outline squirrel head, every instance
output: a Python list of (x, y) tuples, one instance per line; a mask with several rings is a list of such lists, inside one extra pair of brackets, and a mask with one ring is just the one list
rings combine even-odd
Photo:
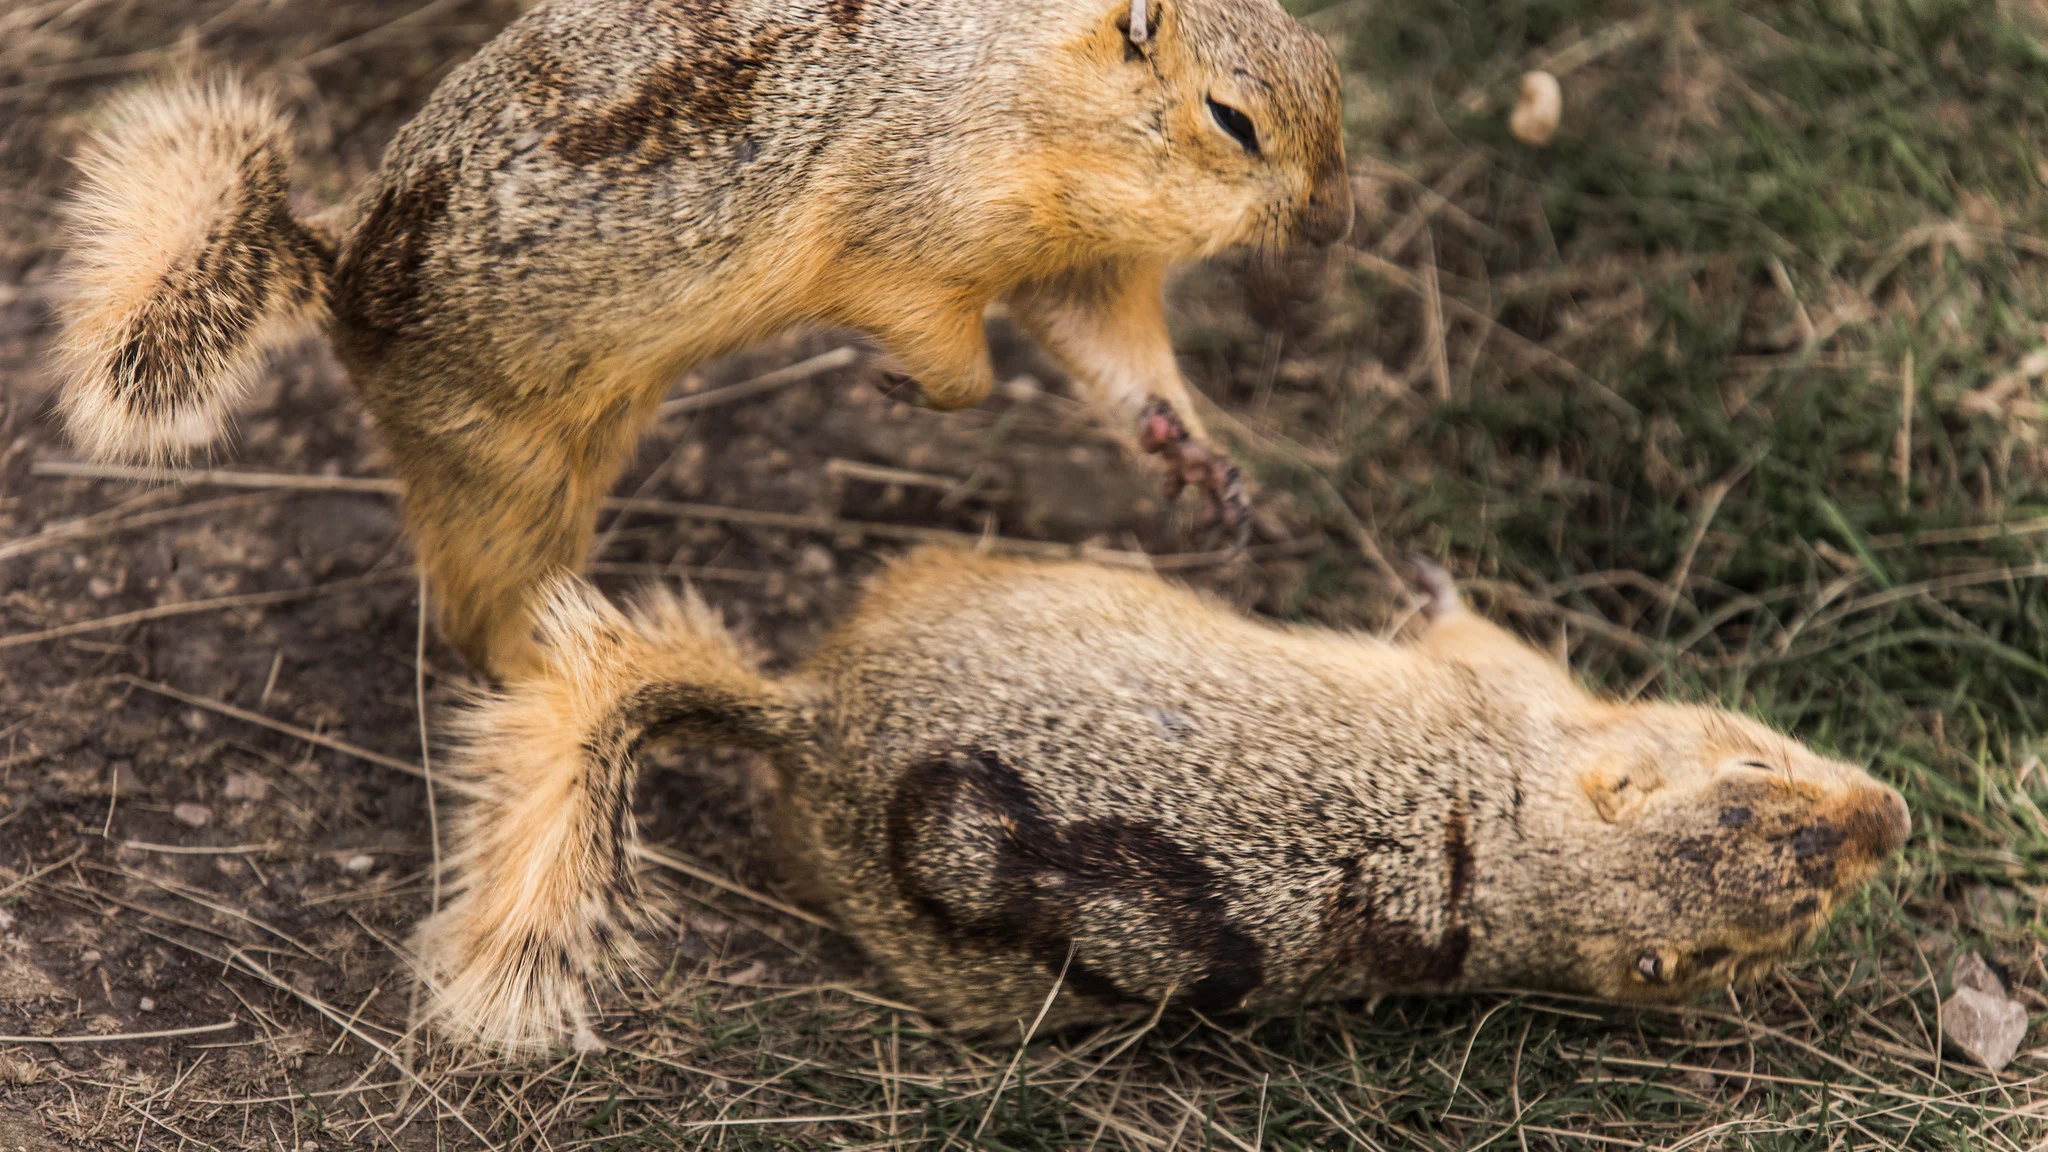
[(1299, 244), (1329, 245), (1349, 233), (1353, 202), (1344, 155), (1340, 84), (1336, 61), (1326, 43), (1297, 24), (1274, 0), (1097, 0), (1079, 36), (1068, 40), (1058, 66), (1066, 74), (1044, 87), (1046, 142), (1063, 177), (1056, 195), (1062, 213), (1109, 244), (1182, 259), (1206, 256), (1232, 246), (1276, 248)]
[(1907, 838), (1911, 822), (1903, 797), (1853, 765), (1824, 757), (1752, 721), (1719, 709), (1663, 704), (1600, 707), (1567, 739), (1584, 753), (1565, 790), (1561, 819), (1580, 826), (1568, 838), (1585, 849), (1563, 864), (1578, 873), (1567, 915), (1585, 990), (1619, 1000), (1662, 1002), (1687, 1001), (1710, 989), (1750, 981), (1805, 943)]

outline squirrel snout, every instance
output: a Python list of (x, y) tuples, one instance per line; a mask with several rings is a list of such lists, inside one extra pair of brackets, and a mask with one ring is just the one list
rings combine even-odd
[(1905, 801), (1896, 790), (1874, 781), (1852, 785), (1842, 794), (1821, 806), (1817, 813), (1820, 826), (1835, 828), (1834, 840), (1866, 855), (1873, 861), (1880, 861), (1901, 849), (1911, 831), (1911, 816)]
[(1353, 202), (1348, 171), (1340, 164), (1319, 174), (1311, 194), (1296, 216), (1295, 235), (1301, 241), (1319, 247), (1326, 247), (1344, 238), (1350, 232), (1353, 216)]
[(1859, 790), (1856, 796), (1843, 808), (1842, 821), (1852, 840), (1862, 844), (1876, 857), (1882, 858), (1896, 852), (1904, 845), (1911, 828), (1910, 812), (1901, 794), (1881, 784)]

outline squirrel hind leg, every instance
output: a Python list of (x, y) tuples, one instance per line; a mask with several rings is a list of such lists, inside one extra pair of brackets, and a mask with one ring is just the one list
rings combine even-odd
[(1434, 622), (1466, 611), (1451, 574), (1433, 559), (1418, 553), (1412, 553), (1404, 557), (1406, 567), (1426, 598), (1420, 609), (1426, 620)]

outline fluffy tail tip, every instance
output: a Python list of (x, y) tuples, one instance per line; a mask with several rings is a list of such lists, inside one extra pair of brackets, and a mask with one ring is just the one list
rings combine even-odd
[(249, 389), (268, 349), (320, 314), (331, 251), (290, 215), (287, 200), (291, 151), (288, 121), (272, 99), (229, 78), (202, 85), (184, 82), (142, 88), (114, 101), (77, 160), (81, 181), (70, 206), (71, 248), (66, 268), (56, 358), (67, 383), (58, 406), (79, 448), (94, 457), (175, 461), (224, 435), (233, 406)]

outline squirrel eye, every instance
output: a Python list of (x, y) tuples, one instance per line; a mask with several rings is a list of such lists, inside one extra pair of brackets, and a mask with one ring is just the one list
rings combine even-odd
[(1256, 129), (1250, 118), (1240, 111), (1222, 103), (1211, 96), (1207, 98), (1207, 106), (1215, 122), (1250, 154), (1259, 156), (1260, 150)]
[(1660, 955), (1646, 952), (1637, 957), (1636, 966), (1638, 971), (1645, 979), (1655, 983), (1664, 983), (1666, 979), (1663, 961)]

